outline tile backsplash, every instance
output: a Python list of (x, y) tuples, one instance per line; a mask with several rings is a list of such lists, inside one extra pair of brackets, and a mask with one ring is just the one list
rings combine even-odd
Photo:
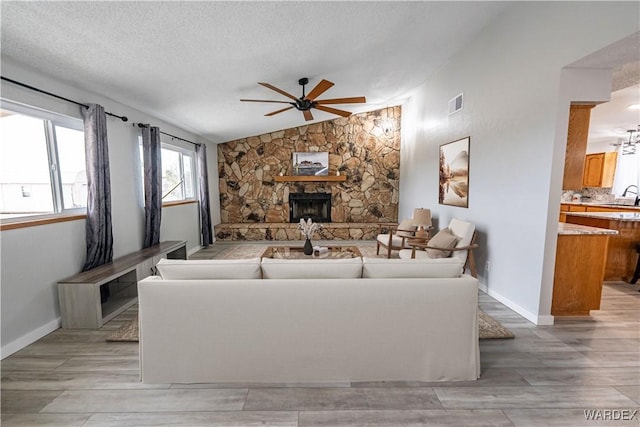
[(612, 192), (612, 188), (598, 188), (591, 187), (587, 188), (583, 188), (582, 191), (573, 191), (571, 190), (563, 192), (561, 199), (563, 202), (572, 201), (575, 194), (576, 195), (580, 195), (580, 201), (605, 201), (609, 202), (614, 200), (615, 196)]

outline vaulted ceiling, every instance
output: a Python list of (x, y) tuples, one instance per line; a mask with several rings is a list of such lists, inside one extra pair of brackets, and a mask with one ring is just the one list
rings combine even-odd
[[(97, 1), (93, 2), (0, 2), (1, 16), (2, 58), (23, 67), (36, 70), (80, 88), (109, 97), (215, 142), (219, 142), (301, 125), (305, 122), (301, 112), (290, 110), (269, 118), (263, 115), (277, 109), (278, 104), (241, 103), (240, 98), (288, 100), (277, 93), (261, 86), (256, 82), (267, 82), (297, 96), (301, 94), (298, 78), (309, 77), (309, 90), (323, 78), (336, 83), (322, 98), (366, 96), (367, 104), (334, 105), (352, 112), (369, 111), (398, 103), (405, 94), (425, 80), (509, 5), (505, 2), (144, 2)], [(338, 116), (314, 111), (314, 121), (332, 119)], [(20, 81), (20, 75), (5, 75)]]
[[(268, 82), (298, 97), (301, 93), (298, 78), (309, 77), (307, 92), (323, 78), (336, 84), (319, 98), (366, 96), (367, 104), (333, 105), (355, 113), (372, 110), (399, 103), (408, 91), (422, 83), (508, 6), (510, 2), (257, 2), (136, 1), (32, 2), (2, 1), (0, 5), (1, 59), (36, 70), (72, 85), (116, 100), (215, 142), (221, 142), (305, 124), (301, 112), (290, 110), (268, 118), (263, 115), (287, 105), (239, 102), (240, 98), (283, 100), (287, 98), (256, 83)], [(612, 97), (612, 102), (593, 112), (591, 141), (595, 142), (626, 135), (626, 130), (637, 121), (637, 113), (625, 109), (639, 94), (629, 85), (638, 85), (640, 68), (636, 60), (614, 73), (613, 91), (623, 89)], [(609, 49), (579, 61), (576, 66), (601, 67), (624, 56), (633, 57), (627, 44), (619, 44), (620, 53)], [(332, 119), (338, 116), (314, 110), (314, 121)], [(4, 66), (1, 75), (20, 80), (20, 75), (5, 75)], [(629, 44), (636, 46), (639, 38), (636, 34)]]

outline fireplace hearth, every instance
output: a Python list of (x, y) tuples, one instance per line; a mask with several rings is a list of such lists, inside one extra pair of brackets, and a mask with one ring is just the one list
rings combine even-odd
[(289, 197), (290, 215), (290, 223), (296, 223), (302, 218), (306, 220), (310, 218), (315, 222), (331, 222), (331, 193), (303, 193), (290, 193)]

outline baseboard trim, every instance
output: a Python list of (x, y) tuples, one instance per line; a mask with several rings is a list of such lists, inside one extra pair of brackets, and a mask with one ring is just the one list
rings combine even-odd
[(540, 326), (548, 326), (554, 324), (554, 316), (550, 315), (540, 315), (532, 313), (500, 294), (490, 289), (484, 283), (479, 283), (479, 289), (486, 293), (508, 307), (534, 324)]
[(2, 360), (9, 356), (61, 327), (61, 318), (59, 317), (36, 329), (9, 343), (1, 347), (0, 352)]

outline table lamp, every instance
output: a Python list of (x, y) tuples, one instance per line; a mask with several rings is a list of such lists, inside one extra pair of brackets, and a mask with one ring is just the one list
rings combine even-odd
[(430, 209), (416, 208), (414, 211), (412, 220), (413, 224), (418, 226), (415, 236), (419, 238), (425, 238), (429, 236), (428, 228), (431, 228), (432, 222)]

